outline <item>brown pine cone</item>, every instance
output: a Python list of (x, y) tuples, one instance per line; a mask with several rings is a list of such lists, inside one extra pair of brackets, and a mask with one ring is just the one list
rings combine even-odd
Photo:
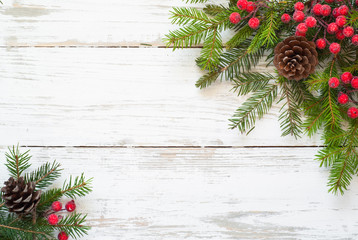
[(318, 55), (316, 49), (315, 43), (311, 41), (307, 41), (306, 37), (298, 36), (292, 36), (287, 38), (282, 42), (277, 45), (274, 50), (274, 64), (280, 74), (290, 80), (295, 80), (297, 81), (307, 77), (314, 72), (316, 67), (318, 63)]
[(4, 182), (5, 186), (1, 188), (2, 197), (5, 202), (5, 204), (8, 208), (9, 212), (13, 212), (19, 214), (27, 214), (34, 210), (40, 200), (41, 195), (41, 191), (35, 191), (35, 182), (31, 182), (25, 183), (23, 176), (16, 180), (11, 176), (8, 181)]

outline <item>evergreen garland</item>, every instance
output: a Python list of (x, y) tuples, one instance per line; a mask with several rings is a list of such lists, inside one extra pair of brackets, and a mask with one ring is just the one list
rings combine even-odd
[[(185, 3), (206, 3), (205, 8), (181, 7), (172, 9), (171, 16), (172, 23), (180, 26), (178, 30), (170, 31), (163, 40), (175, 50), (202, 44), (201, 53), (195, 63), (206, 72), (196, 83), (197, 88), (206, 88), (219, 79), (233, 82), (233, 93), (240, 95), (251, 95), (235, 112), (230, 120), (230, 127), (247, 134), (255, 127), (256, 121), (264, 116), (274, 104), (283, 103), (279, 118), (282, 136), (291, 135), (299, 139), (303, 134), (311, 136), (321, 129), (324, 147), (316, 154), (321, 166), (331, 168), (328, 182), (329, 192), (343, 194), (358, 171), (358, 115), (357, 102), (358, 82), (353, 75), (358, 75), (358, 35), (353, 35), (358, 26), (358, 14), (357, 3), (353, 0), (311, 0), (299, 2), (295, 0), (259, 0), (253, 2), (230, 0), (224, 5), (216, 5), (204, 0), (186, 0)], [(309, 44), (317, 50), (318, 65), (313, 73), (299, 81), (291, 80), (277, 73), (272, 74), (255, 72), (254, 68), (261, 60), (271, 64), (280, 52), (287, 54), (282, 48), (282, 42), (295, 34), (300, 41), (306, 41), (302, 46)], [(229, 29), (233, 30), (231, 39), (224, 43), (221, 36), (222, 32)], [(312, 71), (315, 66), (312, 61)], [(348, 75), (349, 81), (344, 80)]]
[[(41, 196), (39, 201), (35, 206), (33, 210), (28, 214), (20, 210), (14, 212), (11, 205), (20, 202), (27, 202), (22, 198), (18, 200), (8, 198), (16, 198), (16, 193), (22, 194), (28, 192), (27, 187), (18, 189), (13, 196), (6, 198), (6, 186), (2, 188), (0, 200), (0, 240), (30, 240), (57, 239), (54, 235), (60, 232), (58, 239), (67, 239), (70, 237), (77, 239), (82, 236), (86, 235), (90, 227), (85, 225), (86, 215), (80, 213), (72, 212), (75, 205), (70, 209), (66, 207), (68, 213), (61, 213), (62, 207), (55, 209), (53, 204), (58, 202), (62, 197), (66, 197), (74, 199), (85, 196), (92, 191), (91, 183), (92, 179), (86, 179), (83, 174), (77, 177), (71, 177), (63, 184), (62, 188), (49, 188), (61, 175), (62, 168), (60, 164), (55, 161), (51, 163), (49, 162), (44, 164), (33, 171), (29, 171), (31, 157), (28, 151), (21, 153), (18, 147), (13, 146), (6, 154), (6, 161), (5, 165), (9, 173), (10, 179), (20, 182), (22, 178), (26, 185), (33, 183), (35, 187), (35, 191), (41, 191)], [(1, 175), (3, 181), (7, 180), (7, 177)], [(51, 221), (50, 217), (55, 217), (55, 221)], [(68, 203), (74, 204), (73, 201)]]

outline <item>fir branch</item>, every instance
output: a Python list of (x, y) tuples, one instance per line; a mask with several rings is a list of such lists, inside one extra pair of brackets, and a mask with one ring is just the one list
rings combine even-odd
[(30, 233), (45, 235), (47, 235), (47, 234), (43, 232), (39, 232), (25, 229), (21, 229), (21, 228), (14, 227), (3, 225), (0, 224), (0, 228), (5, 228), (14, 230), (19, 231)]
[(224, 75), (226, 79), (232, 79), (241, 73), (250, 71), (252, 67), (257, 65), (259, 61), (263, 56), (264, 52), (264, 48), (261, 48), (254, 52), (250, 52), (247, 48), (251, 41), (247, 40), (241, 44), (240, 47), (231, 49), (226, 52), (222, 54), (220, 61), (220, 73)]
[(46, 163), (38, 168), (38, 169), (30, 173), (25, 174), (24, 178), (26, 182), (35, 182), (36, 184), (36, 188), (40, 189), (44, 189), (51, 185), (56, 179), (60, 176), (62, 169), (60, 169), (60, 164), (55, 161), (51, 164), (52, 163)]
[(36, 209), (38, 213), (41, 213), (51, 206), (52, 202), (57, 201), (63, 196), (61, 188), (54, 188), (42, 193), (39, 204), (38, 203), (37, 209)]
[(11, 176), (17, 179), (21, 176), (24, 171), (28, 169), (28, 168), (32, 165), (28, 163), (31, 158), (31, 156), (29, 156), (29, 150), (24, 153), (20, 153), (18, 145), (15, 150), (15, 146), (13, 146), (12, 149), (8, 147), (9, 153), (4, 154), (6, 155), (6, 163), (5, 165), (10, 173), (10, 177)]
[(227, 48), (230, 49), (237, 47), (243, 42), (251, 36), (253, 32), (253, 29), (248, 26), (250, 25), (244, 25), (226, 44)]
[(216, 71), (213, 71), (206, 74), (199, 78), (196, 83), (195, 86), (201, 89), (209, 86), (216, 81), (220, 74), (220, 73)]
[(201, 55), (198, 61), (197, 62), (198, 64), (202, 69), (211, 71), (212, 70), (219, 64), (220, 59), (219, 58), (223, 50), (221, 34), (219, 33), (217, 28), (214, 28), (214, 30), (208, 34), (208, 35), (204, 42), (202, 52), (201, 50)]
[(264, 89), (256, 92), (246, 101), (243, 104), (240, 108), (238, 108), (230, 121), (232, 122), (231, 129), (235, 128), (239, 129), (241, 133), (248, 131), (255, 123), (257, 118), (261, 119), (264, 114), (268, 112), (277, 96), (277, 85), (269, 85)]
[(208, 16), (202, 11), (199, 10), (195, 8), (191, 8), (181, 7), (180, 8), (174, 7), (172, 12), (171, 10), (171, 15), (170, 19), (172, 19), (172, 24), (184, 25), (201, 24), (211, 24), (212, 22)]
[(207, 14), (212, 16), (216, 16), (221, 13), (222, 13), (228, 9), (222, 5), (208, 4), (204, 7), (203, 11)]
[(280, 18), (279, 20), (279, 15), (273, 10), (274, 11), (270, 11), (266, 14), (266, 18), (262, 27), (262, 31), (260, 35), (261, 41), (262, 41), (262, 45), (267, 45), (265, 46), (269, 47), (276, 46), (274, 45), (278, 43), (278, 38), (276, 34), (276, 31), (279, 27), (281, 23)]
[(77, 214), (78, 213), (74, 213), (69, 216), (64, 217), (58, 224), (54, 226), (56, 228), (61, 231), (64, 231), (74, 238), (80, 237), (87, 234), (87, 233), (90, 228), (89, 226), (84, 226), (83, 223), (85, 222), (87, 215)]
[(286, 81), (285, 81), (280, 85), (281, 87), (281, 97), (279, 101), (279, 102), (285, 100), (284, 104), (280, 110), (281, 111), (286, 108), (286, 110), (285, 110), (280, 114), (279, 121), (281, 121), (280, 125), (282, 132), (282, 136), (292, 135), (296, 138), (300, 137), (301, 132), (302, 132), (301, 128), (302, 122), (301, 118), (301, 114), (299, 110), (298, 100), (296, 95), (295, 94), (295, 90), (291, 88), (290, 84)]
[(275, 79), (273, 75), (266, 73), (267, 74), (263, 73), (251, 72), (249, 73), (243, 73), (238, 76), (233, 80), (234, 84), (233, 91), (239, 95), (237, 96), (244, 95), (245, 95), (251, 92), (255, 92), (259, 90), (263, 90), (266, 87), (270, 80)]
[(65, 181), (63, 185), (61, 194), (62, 194), (71, 198), (82, 197), (86, 195), (92, 191), (92, 185), (91, 187), (92, 178), (86, 180), (83, 173), (81, 176), (77, 176), (77, 177), (73, 179), (71, 175), (69, 182)]

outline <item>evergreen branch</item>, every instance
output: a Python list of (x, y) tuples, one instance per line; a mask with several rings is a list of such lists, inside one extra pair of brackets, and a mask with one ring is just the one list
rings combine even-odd
[(214, 71), (206, 74), (199, 78), (196, 83), (195, 86), (201, 89), (209, 86), (216, 81), (216, 80), (220, 74), (216, 71)]
[(226, 44), (227, 48), (230, 49), (237, 47), (243, 42), (251, 36), (253, 32), (253, 29), (248, 26), (250, 25), (244, 25)]
[(291, 89), (287, 81), (283, 81), (281, 85), (281, 99), (278, 101), (286, 100), (285, 104), (282, 107), (280, 111), (282, 111), (286, 106), (286, 110), (281, 113), (279, 119), (279, 121), (281, 121), (280, 125), (282, 132), (282, 136), (293, 135), (295, 138), (300, 137), (301, 131), (302, 120), (301, 119), (301, 114), (299, 110), (299, 107), (297, 103), (297, 96), (294, 95), (294, 90)]
[(86, 234), (90, 228), (91, 227), (85, 226), (83, 224), (86, 219), (87, 215), (83, 215), (75, 213), (74, 213), (69, 216), (64, 217), (58, 224), (54, 226), (56, 228), (61, 231), (64, 231), (69, 234), (72, 238), (80, 237)]
[(169, 18), (172, 19), (172, 24), (184, 25), (201, 24), (212, 24), (212, 22), (208, 16), (202, 11), (198, 10), (194, 8), (187, 8), (183, 7), (177, 8), (175, 6), (171, 12), (172, 16)]
[(53, 188), (55, 189), (51, 189), (43, 193), (42, 193), (39, 204), (38, 204), (37, 208), (37, 212), (40, 213), (44, 211), (51, 206), (52, 202), (57, 201), (63, 196), (61, 188)]
[(268, 85), (265, 89), (257, 91), (245, 102), (243, 104), (239, 109), (237, 109), (232, 119), (230, 119), (231, 123), (232, 121), (231, 128), (237, 128), (243, 133), (245, 132), (255, 124), (257, 116), (260, 120), (264, 114), (268, 112), (277, 96), (277, 85)]
[(203, 69), (206, 69), (210, 71), (214, 69), (219, 63), (219, 57), (223, 50), (222, 41), (220, 34), (217, 28), (214, 28), (214, 29), (208, 36), (205, 40), (202, 51), (201, 50), (201, 55), (198, 61), (197, 60), (198, 66), (199, 66)]
[(92, 179), (85, 180), (84, 174), (81, 174), (81, 176), (79, 176), (74, 179), (72, 179), (72, 175), (70, 178), (68, 182), (64, 182), (61, 194), (65, 195), (71, 198), (76, 198), (77, 196), (81, 197), (86, 195), (93, 190), (91, 185)]
[(36, 234), (47, 235), (47, 234), (43, 232), (39, 232), (25, 229), (14, 227), (3, 225), (0, 224), (0, 228), (5, 228), (14, 230), (24, 232)]
[(264, 53), (264, 48), (261, 48), (254, 52), (250, 52), (246, 47), (251, 43), (248, 39), (239, 46), (241, 47), (231, 49), (226, 52), (222, 54), (219, 65), (220, 69), (219, 72), (225, 75), (225, 78), (230, 80), (241, 73), (250, 71), (252, 67), (257, 65)]
[(18, 179), (22, 174), (22, 173), (30, 167), (29, 161), (32, 157), (28, 155), (29, 150), (24, 153), (20, 153), (18, 145), (15, 150), (15, 146), (13, 146), (12, 149), (8, 147), (9, 153), (4, 154), (6, 155), (6, 163), (5, 165), (10, 173), (10, 177), (11, 176)]
[(273, 10), (274, 11), (269, 11), (266, 16), (266, 18), (262, 27), (263, 31), (261, 32), (260, 36), (262, 43), (262, 45), (266, 45), (267, 47), (271, 47), (275, 45), (278, 41), (278, 38), (276, 34), (276, 30), (278, 29), (281, 22), (278, 18), (278, 13)]
[(51, 164), (50, 163), (46, 163), (38, 168), (38, 169), (30, 173), (25, 174), (24, 178), (26, 182), (35, 182), (36, 184), (36, 188), (40, 189), (44, 189), (51, 185), (60, 175), (62, 169), (60, 169), (60, 164), (55, 161)]
[(263, 73), (251, 72), (249, 73), (243, 73), (239, 75), (233, 80), (234, 84), (233, 91), (237, 93), (240, 97), (240, 95), (245, 95), (251, 92), (255, 92), (259, 90), (263, 90), (267, 85), (269, 81), (275, 78), (273, 75), (266, 73), (267, 74)]
[(208, 4), (204, 7), (203, 11), (207, 14), (212, 16), (216, 16), (221, 13), (222, 13), (228, 9), (221, 5), (209, 4)]

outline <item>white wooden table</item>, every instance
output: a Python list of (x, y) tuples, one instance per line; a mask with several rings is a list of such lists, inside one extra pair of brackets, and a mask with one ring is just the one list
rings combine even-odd
[(193, 64), (201, 49), (195, 48), (173, 52), (165, 48), (160, 38), (172, 27), (168, 19), (170, 7), (185, 5), (179, 0), (103, 0), (3, 0), (4, 4), (0, 9), (0, 90), (0, 182), (7, 178), (4, 163), (6, 147), (18, 143), (31, 149), (34, 167), (46, 161), (57, 159), (66, 168), (64, 176), (84, 171), (88, 177), (94, 177), (94, 192), (79, 202), (79, 210), (89, 214), (89, 224), (93, 227), (86, 239), (114, 240), (201, 239), (358, 239), (358, 186), (356, 177), (344, 197), (328, 194), (326, 185), (328, 170), (320, 167), (313, 159), (320, 143), (319, 136), (296, 140), (291, 137), (281, 138), (277, 119), (279, 107), (275, 107), (257, 126), (249, 136), (240, 136), (238, 132), (228, 129), (228, 119), (243, 100), (230, 93), (231, 84), (219, 83), (205, 90), (197, 90), (193, 85), (202, 72)]

